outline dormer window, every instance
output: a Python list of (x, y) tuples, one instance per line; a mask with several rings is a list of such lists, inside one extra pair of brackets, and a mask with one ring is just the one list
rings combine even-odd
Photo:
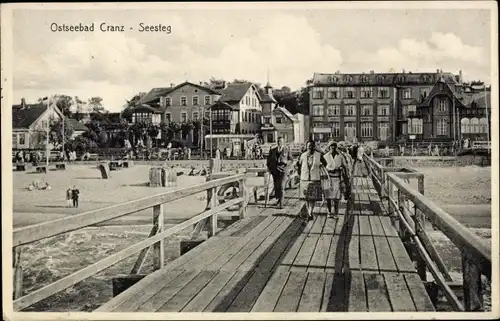
[(397, 79), (399, 83), (400, 82), (401, 84), (401, 82), (405, 82), (405, 77), (401, 75), (399, 75)]
[(361, 77), (361, 82), (365, 83), (368, 82), (368, 76), (364, 75), (362, 76)]
[(345, 76), (344, 79), (345, 82), (352, 82), (353, 79), (352, 76)]
[(424, 75), (421, 77), (421, 81), (424, 83), (429, 83), (430, 81), (430, 77), (428, 75)]
[(336, 83), (338, 82), (338, 78), (334, 76), (329, 76), (328, 78), (328, 82), (332, 83)]
[(377, 77), (377, 81), (380, 85), (381, 84), (384, 82), (384, 76), (379, 76)]

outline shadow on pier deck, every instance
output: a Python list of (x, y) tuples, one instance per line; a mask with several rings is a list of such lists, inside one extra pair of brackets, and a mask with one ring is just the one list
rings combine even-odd
[(341, 214), (338, 219), (327, 218), (325, 207), (316, 207), (316, 218), (309, 222), (299, 217), (305, 206), (298, 200), (296, 190), (288, 190), (285, 209), (248, 205), (248, 216), (227, 228), (159, 270), (149, 275), (101, 307), (95, 312), (202, 312), (290, 312), (383, 311), (434, 311), (434, 307), (419, 276), (370, 179), (359, 177), (354, 179), (353, 195), (355, 200), (351, 215), (345, 216), (345, 204), (341, 205)]

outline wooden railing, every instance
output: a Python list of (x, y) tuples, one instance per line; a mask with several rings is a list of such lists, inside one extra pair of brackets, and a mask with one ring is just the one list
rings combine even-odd
[[(481, 276), (485, 275), (491, 284), (491, 248), (479, 237), (443, 210), (431, 200), (424, 196), (424, 175), (413, 169), (383, 166), (392, 163), (390, 158), (380, 160), (384, 165), (365, 154), (364, 159), (374, 183), (383, 201), (387, 203), (389, 215), (399, 234), (417, 265), (417, 271), (422, 280), (427, 282), (427, 268), (434, 278), (434, 282), (443, 293), (455, 311), (483, 311), (483, 293)], [(451, 286), (455, 284), (443, 261), (426, 232), (426, 222), (430, 222), (433, 226), (441, 231), (462, 253), (463, 295), (463, 304), (458, 298)], [(414, 189), (409, 183), (410, 179), (418, 179), (418, 190)], [(434, 293), (433, 302), (438, 294)]]
[[(245, 170), (240, 173), (218, 179), (210, 180), (205, 183), (131, 201), (125, 202), (107, 207), (71, 216), (16, 229), (13, 232), (14, 299), (13, 305), (14, 311), (19, 311), (64, 290), (141, 251), (132, 273), (138, 273), (151, 247), (153, 247), (153, 261), (155, 270), (164, 267), (164, 239), (177, 233), (190, 226), (194, 226), (194, 231), (199, 231), (208, 224), (208, 237), (217, 234), (217, 223), (218, 213), (232, 206), (238, 206), (240, 219), (244, 217), (248, 202)], [(127, 215), (149, 208), (153, 208), (153, 227), (148, 238), (107, 257), (89, 266), (30, 293), (22, 297), (22, 271), (20, 263), (23, 245), (73, 231)], [(164, 205), (179, 199), (207, 191), (207, 207), (204, 212), (168, 229), (164, 230)], [(238, 196), (222, 204), (217, 204), (217, 199), (211, 195), (217, 195), (217, 190), (223, 186), (236, 183), (240, 186)]]

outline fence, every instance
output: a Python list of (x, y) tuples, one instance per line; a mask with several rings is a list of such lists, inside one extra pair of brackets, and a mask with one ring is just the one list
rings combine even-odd
[[(403, 241), (408, 247), (417, 264), (417, 270), (421, 279), (425, 282), (427, 278), (427, 268), (434, 278), (434, 283), (443, 293), (448, 301), (455, 311), (483, 311), (482, 281), (480, 276), (484, 275), (491, 284), (491, 248), (481, 239), (430, 200), (424, 196), (424, 175), (413, 169), (392, 167), (393, 159), (389, 158), (380, 159), (380, 164), (365, 154), (364, 159), (374, 183), (382, 198), (387, 201), (389, 215)], [(454, 283), (442, 259), (433, 245), (426, 232), (426, 222), (431, 222), (433, 226), (441, 231), (462, 252), (462, 267), (463, 281), (461, 285), (463, 290), (463, 305), (451, 287)], [(418, 179), (418, 190), (414, 189), (409, 183), (410, 179)], [(437, 300), (435, 292), (433, 300)]]
[[(246, 173), (241, 173), (209, 181), (205, 183), (127, 202), (71, 216), (38, 224), (16, 229), (13, 232), (14, 309), (15, 311), (19, 311), (66, 289), (139, 252), (138, 258), (132, 270), (132, 274), (138, 274), (151, 247), (153, 247), (153, 260), (155, 270), (164, 267), (164, 239), (194, 225), (194, 233), (199, 233), (206, 225), (209, 238), (217, 233), (217, 219), (220, 212), (233, 206), (238, 206), (239, 215), (240, 219), (244, 217), (248, 203), (246, 181)], [(153, 227), (148, 238), (111, 255), (106, 258), (26, 295), (22, 296), (22, 269), (20, 264), (23, 245), (80, 229), (150, 208), (153, 210)], [(207, 191), (207, 207), (205, 211), (187, 220), (168, 229), (164, 230), (164, 204), (199, 193)], [(216, 196), (218, 189), (228, 184), (239, 184), (239, 192), (237, 197), (218, 205)]]

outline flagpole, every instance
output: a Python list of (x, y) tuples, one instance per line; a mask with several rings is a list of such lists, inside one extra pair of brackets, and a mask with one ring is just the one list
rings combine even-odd
[(46, 172), (44, 173), (48, 174), (49, 170), (49, 159), (50, 155), (49, 150), (49, 133), (50, 113), (50, 99), (48, 102), (48, 108), (47, 108), (49, 116), (47, 121), (46, 134)]

